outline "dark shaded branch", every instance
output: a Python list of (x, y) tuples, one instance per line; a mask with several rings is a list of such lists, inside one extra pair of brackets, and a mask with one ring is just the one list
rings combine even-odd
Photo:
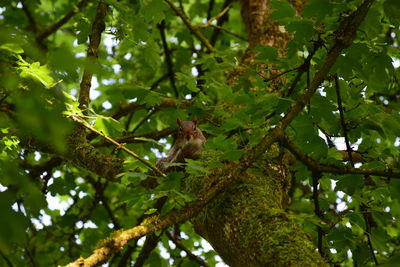
[[(224, 31), (238, 38), (243, 40), (242, 37), (236, 34), (222, 28), (222, 26), (228, 19), (228, 13), (225, 13), (224, 15), (220, 17), (217, 21), (217, 24), (213, 26), (215, 29), (212, 34), (210, 39), (210, 43), (214, 46), (216, 43), (221, 32), (222, 31)], [(225, 0), (223, 4), (222, 9), (223, 10), (227, 7), (232, 3), (232, 0)], [(246, 40), (246, 38), (243, 39)]]
[[(121, 138), (116, 140), (118, 143), (125, 143), (129, 144), (132, 143), (136, 143), (147, 142), (140, 138), (144, 138), (158, 140), (172, 134), (175, 130), (171, 127), (169, 127), (162, 130), (138, 135), (132, 135)], [(110, 143), (106, 141), (102, 141), (97, 143), (93, 144), (94, 147), (100, 147), (109, 145)]]
[(191, 23), (189, 20), (189, 19), (182, 11), (182, 10), (177, 7), (169, 0), (164, 0), (171, 8), (182, 20), (184, 23), (189, 29), (200, 41), (208, 50), (210, 52), (215, 52), (215, 48), (211, 45), (207, 38), (202, 35)]
[(313, 57), (319, 48), (320, 48), (325, 45), (324, 44), (322, 40), (318, 38), (318, 40), (314, 42), (313, 49), (304, 61), (302, 65), (297, 68), (297, 73), (294, 79), (285, 96), (287, 97), (289, 96), (293, 93), (295, 88), (297, 84), (300, 80), (304, 72), (308, 72), (307, 81), (307, 87), (309, 87), (310, 83), (309, 79), (309, 74), (310, 64)]
[(87, 63), (92, 63), (85, 67), (84, 73), (82, 79), (80, 86), (80, 92), (78, 102), (79, 100), (79, 105), (80, 109), (84, 111), (84, 114), (88, 114), (86, 110), (89, 105), (89, 97), (93, 73), (89, 66), (89, 65), (94, 64), (97, 58), (98, 54), (98, 50), (101, 39), (101, 35), (105, 28), (105, 18), (107, 11), (107, 6), (104, 2), (99, 2), (96, 13), (96, 16), (92, 25), (92, 32), (90, 38), (90, 42), (87, 51)]
[(155, 90), (162, 81), (169, 77), (169, 73), (168, 72), (166, 73), (158, 79), (151, 85), (149, 89), (150, 91)]
[(220, 32), (222, 31), (228, 34), (233, 36), (234, 37), (243, 41), (248, 41), (248, 39), (240, 35), (226, 29), (221, 26), (212, 24), (212, 25), (209, 26), (212, 27), (216, 29), (217, 30), (219, 31), (213, 31), (216, 32)]
[(115, 232), (113, 236), (103, 241), (93, 253), (87, 259), (81, 258), (67, 265), (68, 267), (91, 266), (95, 266), (106, 262), (110, 256), (118, 251), (129, 241), (134, 239), (138, 239), (144, 236), (166, 228), (172, 225), (186, 221), (199, 213), (210, 200), (225, 188), (233, 182), (232, 179), (226, 179), (221, 181), (205, 192), (193, 203), (178, 211), (173, 211), (164, 216), (165, 217), (154, 216), (144, 221), (138, 226), (132, 228), (125, 231)]
[(208, 5), (207, 14), (207, 20), (210, 20), (212, 11), (214, 7), (215, 3), (215, 0), (210, 0)]
[(156, 247), (161, 237), (162, 233), (159, 235), (155, 235), (157, 234), (153, 233), (147, 236), (141, 251), (135, 261), (135, 265), (134, 263), (133, 267), (142, 267), (150, 255), (150, 254)]
[(36, 39), (41, 44), (43, 40), (55, 32), (66, 23), (76, 14), (79, 12), (88, 4), (89, 0), (82, 0), (78, 3), (77, 3), (75, 7), (61, 18), (60, 20), (48, 27), (48, 29), (40, 34)]
[(366, 223), (366, 228), (365, 233), (367, 237), (368, 245), (369, 248), (374, 261), (376, 266), (380, 265), (379, 264), (379, 262), (377, 260), (372, 243), (371, 238), (371, 226), (372, 214), (368, 211), (368, 207), (364, 204), (362, 203), (360, 206), (364, 219)]
[(25, 1), (26, 0), (22, 1), (21, 0), (22, 8), (25, 14), (28, 19), (29, 23), (29, 27), (33, 30), (31, 31), (36, 34), (38, 31), (37, 23), (36, 23), (35, 19), (34, 19), (32, 14), (25, 2)]
[(163, 20), (156, 26), (158, 26), (160, 33), (163, 47), (165, 56), (166, 66), (167, 64), (168, 75), (170, 80), (171, 86), (173, 89), (174, 93), (177, 98), (179, 97), (179, 93), (176, 86), (175, 80), (175, 76), (173, 68), (173, 62), (172, 64), (171, 54), (166, 40), (165, 31), (165, 20)]
[(322, 173), (345, 174), (354, 174), (369, 175), (386, 177), (391, 178), (400, 178), (400, 172), (393, 172), (390, 168), (386, 171), (382, 171), (356, 168), (346, 166), (346, 167), (341, 166), (321, 164), (316, 161), (310, 157), (306, 155), (296, 146), (290, 141), (288, 137), (284, 137), (279, 140), (282, 145), (286, 148), (299, 160), (313, 171)]
[(320, 68), (315, 74), (309, 86), (306, 90), (304, 94), (300, 96), (298, 100), (292, 105), (286, 114), (276, 126), (277, 127), (271, 129), (265, 137), (250, 151), (243, 156), (240, 161), (241, 161), (244, 168), (248, 168), (252, 162), (262, 154), (282, 135), (285, 128), (289, 126), (292, 121), (298, 116), (309, 102), (319, 86), (329, 72), (331, 68), (335, 63), (337, 59), (345, 48), (349, 47), (355, 37), (357, 30), (367, 13), (374, 0), (365, 0), (356, 11), (355, 11), (343, 21), (339, 28), (335, 33), (336, 40), (326, 57)]
[[(319, 192), (318, 188), (319, 182), (318, 182), (321, 177), (321, 173), (313, 171), (312, 173), (313, 187), (313, 192), (314, 208), (314, 212), (322, 221), (322, 213), (320, 208), (319, 197)], [(317, 230), (318, 236), (317, 245), (318, 251), (323, 258), (324, 256), (324, 252), (322, 246), (323, 235), (324, 233), (320, 225), (317, 225)]]
[(85, 122), (73, 116), (69, 116), (73, 121), (94, 132), (109, 142), (113, 144), (118, 148), (123, 150), (147, 166), (151, 169), (158, 175), (162, 177), (166, 177), (166, 175), (157, 168), (157, 167), (146, 160), (142, 158), (134, 152), (127, 148), (123, 145), (117, 142), (113, 139), (105, 135), (101, 132), (96, 129), (92, 126)]
[[(178, 100), (174, 98), (162, 98), (159, 106), (155, 107), (154, 106), (155, 110), (159, 110), (168, 107), (178, 107), (184, 109), (191, 105), (191, 101), (185, 100)], [(139, 104), (135, 102), (134, 102), (123, 105), (121, 105), (119, 109), (111, 115), (112, 118), (117, 119), (118, 119), (127, 114), (134, 111), (147, 108), (145, 107), (147, 106), (143, 104)]]
[(10, 259), (0, 250), (0, 254), (9, 267), (13, 267), (13, 265)]
[(39, 176), (44, 172), (48, 172), (52, 170), (52, 169), (60, 164), (61, 164), (62, 160), (60, 157), (54, 157), (40, 165), (32, 165), (26, 162), (22, 162), (21, 165), (21, 167), (28, 169), (29, 169), (29, 174), (33, 176)]
[(230, 3), (229, 5), (225, 6), (217, 16), (210, 18), (206, 23), (199, 25), (195, 26), (196, 29), (203, 28), (207, 28), (211, 26), (214, 20), (218, 20), (222, 17), (228, 12), (231, 7)]
[(188, 248), (186, 248), (178, 238), (178, 237), (174, 235), (167, 231), (165, 232), (168, 237), (176, 246), (176, 247), (185, 252), (186, 252), (187, 256), (187, 257), (196, 262), (201, 266), (206, 267), (210, 266), (201, 258), (192, 253)]
[(147, 115), (142, 118), (137, 124), (131, 132), (131, 134), (133, 134), (139, 129), (141, 125), (147, 121), (156, 111), (156, 110), (152, 109), (154, 110), (150, 110)]
[(340, 120), (342, 128), (343, 134), (345, 140), (346, 148), (351, 166), (354, 167), (354, 162), (352, 156), (352, 148), (350, 145), (349, 138), (348, 140), (347, 126), (345, 121), (344, 112), (342, 104), (340, 89), (339, 80), (337, 75), (335, 75), (335, 89), (337, 97), (338, 107), (340, 116)]
[(134, 241), (136, 241), (134, 245), (128, 245), (127, 249), (126, 250), (122, 256), (121, 259), (118, 264), (118, 267), (123, 267), (130, 266), (130, 263), (127, 263), (130, 261), (132, 253), (136, 250), (137, 246), (137, 240)]

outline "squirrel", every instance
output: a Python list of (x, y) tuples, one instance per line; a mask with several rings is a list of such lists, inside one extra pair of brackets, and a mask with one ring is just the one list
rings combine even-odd
[(171, 163), (183, 163), (185, 158), (190, 159), (198, 159), (203, 151), (206, 140), (201, 130), (197, 126), (197, 120), (187, 121), (183, 121), (177, 118), (177, 124), (179, 125), (179, 129), (178, 134), (173, 146), (169, 152), (168, 156), (157, 161), (156, 165), (161, 171), (165, 172), (170, 169), (168, 165)]

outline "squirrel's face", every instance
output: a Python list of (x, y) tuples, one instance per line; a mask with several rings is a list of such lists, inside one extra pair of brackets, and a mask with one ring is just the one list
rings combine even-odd
[(195, 123), (191, 121), (182, 121), (179, 125), (179, 135), (181, 136), (188, 141), (192, 139), (193, 139), (197, 138), (198, 134), (197, 128)]

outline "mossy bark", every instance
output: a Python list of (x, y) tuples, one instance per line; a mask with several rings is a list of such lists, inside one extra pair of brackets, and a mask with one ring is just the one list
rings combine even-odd
[[(199, 215), (192, 220), (196, 231), (210, 243), (227, 264), (233, 266), (325, 266), (326, 264), (299, 224), (295, 220), (295, 218), (284, 210), (290, 178), (286, 165), (278, 156), (267, 153), (264, 158), (255, 163), (253, 168), (247, 170), (243, 177), (234, 177), (236, 182), (210, 202)], [(198, 194), (199, 189), (211, 182), (205, 177), (188, 177), (185, 182), (185, 190)]]

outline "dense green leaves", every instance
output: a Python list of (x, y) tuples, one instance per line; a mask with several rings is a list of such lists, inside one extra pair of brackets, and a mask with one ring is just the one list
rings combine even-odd
[[(241, 157), (260, 142), (270, 129), (274, 128), (309, 86), (335, 40), (335, 30), (362, 1), (309, 0), (301, 14), (287, 1), (269, 1), (270, 16), (279, 23), (279, 34), (290, 33), (291, 39), (282, 51), (273, 46), (259, 45), (251, 49), (256, 65), (246, 65), (242, 59), (248, 45), (242, 21), (239, 1), (232, 3), (226, 17), (208, 27), (201, 26), (223, 9), (224, 1), (172, 1), (178, 8), (182, 8), (193, 28), (189, 29), (164, 0), (119, 1), (107, 0), (108, 12), (105, 20), (106, 26), (95, 62), (85, 62), (87, 46), (93, 36), (92, 27), (96, 13), (97, 1), (89, 1), (85, 9), (74, 6), (81, 1), (0, 1), (0, 215), (0, 264), (47, 266), (65, 264), (81, 256), (87, 257), (100, 241), (117, 229), (133, 227), (147, 215), (174, 212), (195, 199), (194, 195), (181, 191), (187, 174), (209, 179), (215, 168), (240, 162)], [(316, 186), (312, 171), (304, 163), (304, 158), (342, 168), (354, 166), (363, 170), (399, 172), (400, 146), (399, 66), (400, 5), (398, 0), (376, 0), (362, 25), (353, 44), (342, 52), (317, 92), (301, 113), (295, 118), (286, 130), (288, 137), (302, 154), (303, 159), (277, 144), (269, 161), (284, 159), (289, 162), (292, 176), (291, 205), (284, 208), (299, 221), (317, 246), (319, 226), (322, 236), (322, 249), (328, 263), (346, 266), (373, 266), (376, 262), (393, 267), (399, 260), (400, 214), (400, 180), (396, 178), (348, 173), (322, 173)], [(74, 143), (72, 134), (76, 127), (68, 118), (71, 114), (79, 116), (104, 134), (115, 139), (151, 163), (155, 163), (171, 146), (177, 129), (176, 118), (187, 120), (197, 118), (207, 140), (204, 152), (215, 157), (173, 165), (180, 171), (173, 172), (151, 189), (140, 186), (154, 176), (150, 169), (93, 133), (85, 132), (93, 150), (79, 155), (86, 142)], [(198, 266), (199, 262), (193, 260), (164, 233), (159, 232), (162, 240), (146, 261), (147, 266)], [(219, 262), (215, 252), (208, 248), (188, 221), (168, 232), (176, 234), (183, 246), (201, 256), (212, 267)], [(121, 182), (112, 182), (75, 163), (93, 155), (93, 151), (101, 153), (108, 162), (115, 158), (125, 159), (124, 168), (117, 177)], [(94, 74), (90, 91), (91, 99), (87, 117), (78, 106), (81, 77), (85, 69)], [(141, 240), (135, 253), (124, 254), (136, 245), (133, 241), (111, 260), (110, 266), (114, 266), (125, 257), (135, 260), (143, 244)], [(77, 12), (42, 41), (39, 36), (71, 11)], [(194, 31), (205, 37), (217, 51), (210, 54)], [(161, 210), (155, 209), (153, 204), (167, 196), (168, 200)], [(308, 65), (302, 65), (309, 55), (313, 55)], [(352, 158), (347, 150), (346, 141), (352, 148)]]

